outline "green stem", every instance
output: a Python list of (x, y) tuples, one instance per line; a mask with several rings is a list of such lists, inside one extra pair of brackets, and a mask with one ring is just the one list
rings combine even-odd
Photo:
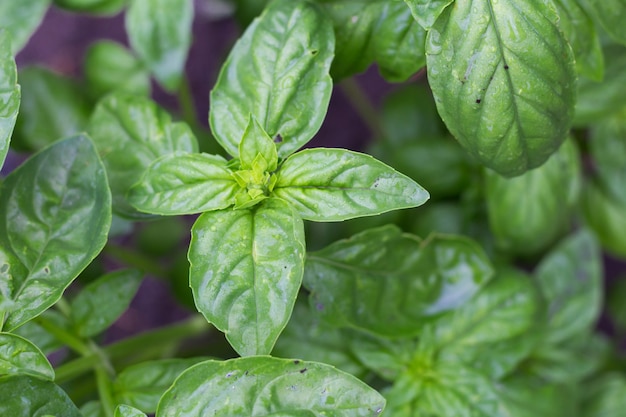
[(115, 407), (115, 402), (113, 398), (111, 383), (109, 376), (104, 368), (100, 366), (96, 366), (95, 371), (96, 378), (99, 397), (102, 405), (105, 416), (110, 417), (114, 417)]
[(180, 87), (178, 91), (177, 98), (182, 116), (183, 120), (190, 126), (196, 125), (196, 109), (193, 101), (193, 97), (190, 90), (189, 81), (187, 77), (183, 76)]
[(79, 338), (60, 327), (48, 319), (42, 316), (40, 316), (33, 320), (57, 339), (69, 347), (76, 352), (83, 356), (87, 356), (92, 353), (91, 349)]
[(366, 124), (374, 138), (379, 139), (384, 137), (384, 133), (379, 121), (378, 111), (370, 99), (365, 93), (355, 79), (351, 78), (347, 78), (338, 85), (348, 100), (365, 124)]
[(127, 248), (110, 243), (108, 243), (104, 249), (104, 253), (120, 261), (128, 266), (136, 268), (157, 278), (165, 278), (165, 273), (162, 267), (157, 264), (151, 259)]
[[(101, 347), (101, 354), (108, 358), (111, 362), (115, 363), (117, 359), (124, 358), (139, 352), (146, 353), (158, 353), (169, 348), (172, 343), (176, 343), (184, 338), (204, 333), (210, 328), (203, 316), (198, 315), (186, 321), (158, 329), (142, 333), (107, 346)], [(84, 373), (88, 372), (96, 366), (101, 363), (101, 359), (95, 352), (89, 355), (81, 357), (62, 365), (55, 370), (56, 377), (55, 382), (59, 384), (72, 379)]]

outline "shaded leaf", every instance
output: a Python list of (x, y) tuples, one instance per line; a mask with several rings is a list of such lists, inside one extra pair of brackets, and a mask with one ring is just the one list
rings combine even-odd
[(57, 6), (76, 12), (81, 12), (95, 14), (100, 14), (111, 15), (120, 12), (129, 0), (53, 0)]
[(614, 39), (624, 45), (626, 45), (626, 29), (623, 24), (624, 20), (626, 17), (626, 0), (583, 0), (583, 3), (587, 5), (593, 13), (595, 17), (600, 23), (605, 31)]
[(433, 25), (436, 20), (446, 7), (455, 0), (404, 0), (410, 9), (415, 19), (424, 29), (429, 30)]
[(17, 335), (6, 333), (0, 333), (0, 376), (9, 375), (29, 375), (37, 378), (51, 381), (54, 380), (54, 370), (43, 353), (34, 345), (29, 341)]
[(227, 339), (240, 355), (269, 354), (281, 332), (288, 322), (301, 283), (304, 264), (304, 235), (302, 221), (291, 207), (281, 200), (270, 198), (251, 209), (208, 212), (201, 215), (192, 228), (192, 237), (188, 257), (190, 261), (190, 283), (197, 308), (209, 321), (226, 334)]
[(536, 417), (540, 416), (561, 417), (578, 416), (577, 402), (572, 400), (578, 397), (578, 391), (573, 384), (556, 384), (547, 382), (536, 377), (524, 374), (517, 374), (496, 385), (503, 406), (502, 415), (509, 417)]
[(251, 357), (220, 361), (208, 361), (195, 365), (183, 373), (161, 399), (156, 416), (161, 417), (200, 417), (209, 413), (226, 416), (248, 416), (252, 417), (271, 416), (281, 417), (294, 416), (309, 417), (330, 415), (338, 417), (378, 416), (384, 408), (385, 400), (375, 391), (354, 377), (328, 365), (312, 362), (264, 357)]
[(173, 123), (170, 116), (149, 99), (120, 93), (115, 93), (104, 98), (97, 106), (90, 120), (88, 130), (93, 139), (106, 167), (113, 196), (114, 211), (127, 217), (141, 218), (147, 216), (137, 212), (126, 199), (126, 195), (131, 186), (138, 182), (146, 169), (161, 156), (178, 152), (183, 153), (197, 152), (197, 141), (188, 126), (183, 123)]
[(44, 381), (28, 376), (13, 376), (11, 377), (0, 377), (0, 415), (4, 416), (19, 417), (41, 417), (52, 416), (75, 417), (82, 417), (82, 415), (67, 395), (60, 387), (49, 381)]
[(13, 1), (9, 0), (0, 2), (0, 26), (6, 29), (11, 33), (12, 39), (12, 48), (13, 54), (16, 54), (22, 49), (41, 22), (50, 4), (51, 0), (27, 0)]
[[(0, 96), (2, 99), (0, 103), (0, 168), (2, 168), (8, 151), (10, 142), (20, 105), (20, 87), (17, 83), (17, 70), (14, 58), (11, 52), (11, 36), (6, 30), (0, 29)], [(3, 14), (0, 10), (0, 20)], [(0, 27), (2, 26), (2, 22), (0, 22)]]
[(626, 165), (624, 162), (626, 159), (626, 124), (623, 119), (619, 114), (614, 117), (604, 119), (593, 125), (590, 130), (589, 151), (593, 159), (595, 170), (597, 174), (596, 179), (606, 193), (616, 200), (623, 204), (626, 204)]
[(179, 88), (184, 74), (184, 68), (191, 41), (191, 26), (194, 12), (192, 0), (133, 0), (126, 11), (125, 25), (131, 47), (154, 75), (159, 84), (169, 91), (174, 92)]
[(603, 375), (594, 381), (586, 385), (588, 388), (584, 391), (585, 399), (582, 406), (583, 412), (585, 417), (599, 416), (606, 417), (619, 417), (623, 414), (623, 410), (626, 409), (626, 378), (622, 373), (611, 372)]
[(428, 192), (408, 177), (368, 155), (341, 149), (314, 148), (301, 151), (289, 157), (279, 169), (277, 181), (273, 191), (274, 195), (287, 201), (294, 206), (303, 219), (318, 221), (335, 221), (370, 215), (374, 215), (393, 210), (419, 206), (429, 198)]
[(223, 66), (215, 86), (211, 93), (210, 123), (217, 140), (231, 156), (238, 157), (238, 145), (248, 124), (249, 115), (255, 117), (269, 136), (277, 141), (278, 154), (282, 159), (292, 153), (309, 141), (319, 128), (324, 118), (332, 90), (332, 81), (328, 73), (334, 50), (334, 37), (331, 23), (316, 6), (306, 1), (279, 0), (271, 3), (261, 16), (250, 25), (234, 47)]
[(8, 295), (13, 304), (6, 319), (6, 329), (11, 330), (40, 314), (60, 298), (64, 290), (81, 271), (96, 257), (106, 242), (111, 220), (111, 200), (104, 168), (90, 140), (84, 136), (77, 136), (56, 143), (32, 157), (8, 176), (0, 189), (0, 282), (7, 283), (13, 289)]
[(623, 232), (626, 228), (626, 204), (623, 204), (609, 195), (594, 181), (589, 181), (585, 186), (582, 198), (582, 206), (585, 220), (588, 226), (591, 228), (605, 250), (618, 257), (626, 259), (626, 236)]
[(473, 0), (456, 3), (444, 11), (428, 34), (426, 45), (428, 77), (440, 115), (450, 131), (471, 155), (490, 168), (505, 176), (515, 176), (544, 163), (565, 139), (573, 117), (576, 81), (573, 54), (557, 25), (558, 16), (552, 6), (541, 0)]
[(234, 204), (235, 200), (235, 195), (240, 188), (227, 166), (227, 161), (220, 156), (205, 154), (190, 153), (188, 154), (170, 154), (158, 159), (149, 166), (138, 183), (131, 188), (127, 196), (128, 200), (134, 207), (143, 212), (166, 215), (191, 214), (226, 208)]
[(138, 289), (142, 279), (142, 274), (137, 270), (128, 269), (108, 273), (85, 287), (71, 302), (71, 318), (73, 326), (78, 335), (82, 337), (90, 337), (98, 334), (110, 327), (122, 314), (128, 307)]
[[(480, 247), (470, 239), (450, 236), (435, 236), (423, 242), (411, 235), (404, 234), (393, 225), (369, 230), (332, 244), (324, 249), (307, 256), (304, 285), (311, 291), (311, 304), (324, 319), (336, 326), (350, 326), (393, 338), (417, 335), (425, 323), (442, 313), (457, 308), (473, 296), (491, 277), (493, 272), (488, 259)], [(337, 294), (342, 294), (341, 300), (337, 300)]]
[(118, 407), (116, 408), (114, 417), (146, 417), (146, 414), (135, 408), (125, 405), (118, 405)]

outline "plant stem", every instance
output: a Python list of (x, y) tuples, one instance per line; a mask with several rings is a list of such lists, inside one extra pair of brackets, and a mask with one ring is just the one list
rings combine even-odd
[[(145, 332), (101, 348), (101, 354), (108, 358), (111, 362), (137, 352), (145, 352), (147, 348), (153, 352), (159, 352), (184, 338), (200, 334), (206, 331), (210, 328), (203, 316), (197, 315), (183, 322), (154, 330)], [(102, 362), (97, 353), (91, 351), (91, 354), (78, 358), (60, 366), (55, 371), (56, 376), (55, 382), (60, 384), (89, 371)]]
[(196, 109), (193, 101), (193, 97), (190, 90), (189, 81), (185, 74), (182, 78), (180, 87), (177, 94), (177, 98), (183, 120), (190, 126), (194, 126), (196, 123)]
[(109, 242), (104, 248), (104, 252), (108, 255), (120, 261), (128, 266), (136, 268), (157, 278), (164, 278), (165, 274), (163, 268), (157, 264), (151, 259), (127, 248), (116, 245)]
[(351, 78), (347, 78), (338, 85), (352, 106), (369, 129), (372, 135), (376, 139), (384, 138), (384, 132), (380, 125), (378, 111), (370, 99), (365, 93), (355, 79)]
[(105, 370), (102, 366), (95, 366), (95, 372), (96, 378), (99, 397), (102, 405), (105, 416), (110, 417), (114, 417), (115, 404), (112, 393), (111, 382), (109, 376)]
[(89, 356), (93, 351), (79, 338), (60, 327), (48, 319), (42, 316), (40, 316), (33, 320), (60, 341), (82, 356)]

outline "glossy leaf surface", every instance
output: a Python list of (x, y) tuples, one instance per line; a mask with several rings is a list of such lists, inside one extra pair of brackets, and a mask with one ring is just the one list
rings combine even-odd
[(11, 377), (0, 377), (0, 415), (4, 416), (19, 417), (43, 417), (52, 416), (75, 417), (82, 417), (82, 415), (67, 395), (60, 387), (49, 381), (44, 381), (28, 376), (13, 376)]
[(121, 270), (106, 274), (85, 287), (71, 302), (71, 317), (75, 331), (82, 337), (90, 337), (98, 334), (105, 330), (115, 322), (129, 306), (138, 289), (142, 279), (142, 274), (137, 270)]
[(10, 0), (0, 2), (0, 26), (6, 29), (11, 33), (13, 54), (17, 54), (27, 42), (40, 23), (52, 0), (24, 0), (14, 1)]
[(608, 194), (594, 182), (590, 181), (585, 187), (582, 198), (582, 205), (583, 211), (587, 225), (591, 228), (599, 240), (605, 250), (618, 257), (626, 258), (626, 236), (623, 232), (626, 228), (626, 204), (621, 203)]
[(149, 74), (140, 61), (127, 49), (121, 44), (106, 40), (93, 43), (85, 53), (84, 71), (87, 84), (93, 96), (99, 98), (113, 91), (119, 90), (138, 95), (148, 96), (151, 90)]
[(47, 69), (36, 67), (27, 67), (19, 71), (18, 77), (21, 87), (21, 95), (20, 114), (17, 121), (12, 145), (18, 149), (29, 151), (38, 151), (59, 139), (77, 134), (85, 129), (91, 108), (78, 83), (71, 79), (55, 73)]
[(532, 339), (531, 330), (540, 316), (542, 305), (540, 295), (530, 278), (524, 274), (513, 270), (497, 271), (495, 278), (476, 295), (468, 301), (427, 326), (423, 331), (425, 343), (441, 352), (439, 357), (447, 357), (451, 359), (460, 359), (468, 365), (478, 369), (482, 369), (484, 373), (500, 377), (511, 370), (528, 355), (534, 346), (525, 342)]
[(113, 390), (115, 398), (118, 403), (130, 405), (147, 413), (153, 413), (156, 411), (158, 402), (165, 391), (171, 386), (174, 381), (183, 371), (204, 359), (194, 359), (169, 359), (145, 362), (141, 363), (125, 368), (117, 377), (113, 385)]
[(128, 197), (129, 202), (140, 211), (155, 214), (171, 215), (200, 213), (206, 211), (222, 209), (233, 205), (235, 195), (239, 187), (227, 166), (227, 161), (220, 156), (205, 154), (190, 153), (188, 154), (172, 154), (158, 159), (148, 167), (140, 181), (131, 188)]
[(5, 30), (0, 29), (0, 94), (2, 98), (0, 105), (0, 168), (2, 167), (9, 148), (10, 139), (14, 128), (20, 104), (20, 87), (17, 83), (17, 71), (15, 61), (11, 51), (11, 35)]
[(335, 81), (366, 70), (374, 62), (378, 64), (379, 71), (388, 81), (395, 82), (404, 81), (426, 65), (424, 48), (426, 33), (413, 18), (408, 8), (402, 2), (381, 0), (321, 0), (324, 10), (332, 17), (336, 40), (336, 55), (332, 63), (331, 73)]
[(133, 407), (131, 407), (127, 405), (118, 405), (118, 407), (116, 408), (114, 417), (146, 417), (146, 414), (139, 410)]
[(91, 118), (88, 129), (105, 164), (113, 196), (114, 211), (128, 217), (145, 217), (134, 209), (126, 199), (126, 195), (131, 186), (138, 182), (146, 169), (161, 156), (178, 152), (189, 153), (197, 151), (197, 141), (185, 123), (172, 123), (170, 116), (149, 99), (119, 93), (108, 96), (99, 103)]
[(309, 141), (318, 130), (324, 118), (332, 90), (332, 81), (328, 73), (334, 50), (334, 37), (331, 23), (316, 5), (301, 0), (279, 0), (273, 2), (258, 19), (251, 24), (232, 50), (222, 69), (211, 95), (210, 123), (217, 140), (231, 156), (237, 157), (239, 143), (248, 124), (249, 116), (254, 116), (271, 138), (276, 139), (279, 157), (283, 158), (292, 153)]
[(104, 168), (90, 140), (84, 136), (77, 136), (56, 143), (34, 156), (6, 177), (0, 192), (0, 285), (9, 288), (8, 297), (12, 306), (9, 310), (5, 328), (11, 330), (38, 315), (56, 302), (70, 283), (95, 257), (105, 244), (111, 221), (111, 200)]
[(424, 29), (429, 30), (439, 16), (448, 5), (455, 0), (404, 0), (410, 9), (415, 19)]
[(564, 341), (585, 331), (590, 331), (598, 318), (601, 310), (602, 302), (602, 260), (600, 248), (593, 236), (587, 231), (583, 230), (561, 242), (550, 254), (544, 258), (535, 271), (536, 280), (548, 304), (546, 321), (549, 328), (547, 337), (550, 342), (556, 343)]
[(507, 252), (522, 255), (530, 255), (538, 253), (545, 249), (563, 234), (569, 225), (571, 214), (580, 192), (581, 170), (578, 150), (573, 141), (568, 139), (561, 147), (546, 163), (517, 177), (511, 178), (503, 177), (492, 171), (486, 171), (485, 184), (487, 207), (490, 227), (499, 248)]
[(125, 23), (131, 47), (154, 75), (159, 84), (169, 91), (174, 92), (179, 88), (183, 75), (186, 60), (191, 41), (191, 26), (194, 12), (192, 0), (132, 0), (127, 10)]
[(273, 193), (293, 205), (304, 219), (318, 221), (337, 221), (363, 216), (378, 214), (393, 210), (419, 206), (429, 198), (428, 192), (411, 179), (368, 155), (340, 149), (315, 148), (301, 151), (289, 157), (281, 166)]
[(294, 210), (282, 200), (270, 198), (251, 209), (215, 211), (205, 213), (194, 223), (188, 257), (190, 261), (190, 283), (197, 308), (209, 321), (226, 334), (227, 339), (240, 355), (270, 354), (276, 340), (288, 321), (302, 280), (304, 259), (304, 234), (302, 221)]
[(54, 380), (54, 370), (43, 353), (34, 345), (28, 340), (16, 335), (7, 333), (0, 333), (0, 376), (9, 375), (29, 375), (37, 378), (51, 381)]
[[(351, 326), (392, 338), (418, 335), (423, 324), (442, 313), (460, 306), (475, 294), (491, 277), (493, 272), (486, 256), (480, 247), (469, 238), (437, 236), (423, 242), (411, 235), (403, 234), (397, 227), (387, 226), (360, 233), (347, 240), (339, 241), (307, 257), (304, 286), (311, 291), (311, 303), (327, 321), (337, 326)], [(337, 294), (342, 294), (341, 300), (337, 300)]]
[(557, 25), (558, 16), (552, 6), (541, 0), (472, 0), (457, 3), (446, 9), (429, 32), (426, 44), (428, 77), (440, 115), (450, 131), (470, 154), (487, 166), (503, 175), (514, 176), (540, 165), (554, 152), (565, 139), (573, 117), (576, 81), (573, 54)]
[(378, 416), (384, 408), (385, 400), (375, 391), (354, 377), (328, 365), (312, 362), (264, 357), (251, 357), (220, 361), (207, 361), (194, 366), (183, 373), (161, 399), (156, 417), (200, 417), (209, 413), (226, 417), (234, 416), (319, 417), (325, 416), (342, 417), (353, 417)]
[(570, 43), (576, 58), (576, 68), (579, 73), (584, 75), (595, 81), (601, 81), (604, 75), (604, 60), (599, 38), (594, 22), (588, 15), (586, 11), (582, 8), (578, 0), (553, 0), (555, 6), (559, 15), (559, 25), (567, 39)]

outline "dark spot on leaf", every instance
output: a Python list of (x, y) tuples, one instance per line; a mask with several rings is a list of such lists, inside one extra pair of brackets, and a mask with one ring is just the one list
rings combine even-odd
[(305, 374), (303, 373), (307, 372), (308, 369), (306, 368), (304, 368), (299, 371), (301, 374)]
[(481, 103), (481, 99), (476, 99), (476, 103), (479, 104)]
[(244, 376), (246, 376), (250, 373), (249, 372), (247, 369), (244, 373)]
[(508, 70), (509, 68), (509, 66), (505, 64), (504, 67), (505, 70)]
[(3, 263), (1, 267), (0, 265), (0, 273), (4, 273), (8, 272), (9, 268), (9, 264), (5, 263), (4, 264)]
[(278, 134), (274, 137), (274, 143), (282, 143), (283, 141), (282, 135)]
[(230, 378), (233, 374), (232, 372), (228, 372), (226, 375), (226, 378)]
[(47, 266), (45, 266), (43, 270), (45, 274), (50, 274), (50, 268)]
[(318, 55), (316, 54), (320, 51), (316, 50), (312, 50), (311, 49), (310, 54), (313, 56)]
[(292, 362), (296, 365), (297, 365), (302, 362), (299, 360), (295, 360)]

